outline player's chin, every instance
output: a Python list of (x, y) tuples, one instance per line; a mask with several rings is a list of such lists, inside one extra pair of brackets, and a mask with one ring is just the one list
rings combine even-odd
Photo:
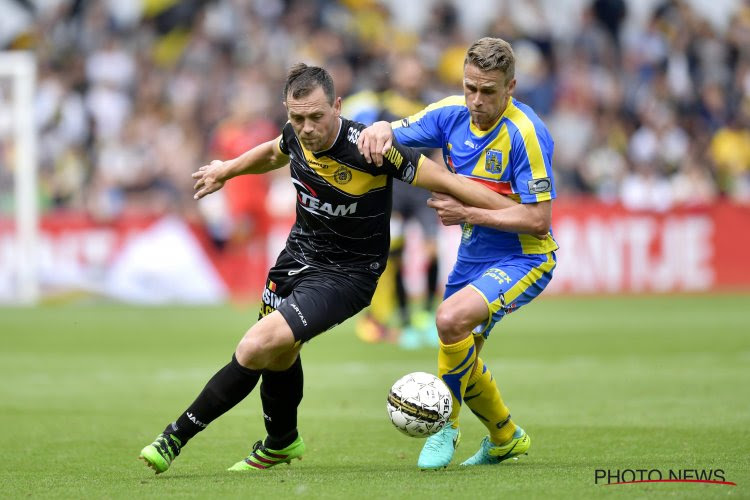
[(481, 127), (487, 126), (490, 122), (488, 119), (489, 114), (488, 116), (486, 113), (481, 112), (473, 115), (473, 119), (474, 123)]
[(309, 150), (313, 149), (314, 148), (318, 145), (318, 141), (314, 139), (308, 138), (300, 138), (300, 141), (305, 148)]

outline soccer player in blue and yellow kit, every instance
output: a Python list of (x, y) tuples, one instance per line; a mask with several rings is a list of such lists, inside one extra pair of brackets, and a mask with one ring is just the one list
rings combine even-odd
[(555, 196), (552, 168), (553, 141), (546, 127), (532, 109), (512, 97), (516, 82), (514, 75), (514, 55), (510, 44), (501, 39), (485, 37), (475, 42), (468, 50), (464, 64), (463, 96), (448, 97), (399, 122), (378, 122), (361, 134), (358, 146), (367, 158), (378, 164), (394, 139), (405, 145), (419, 147), (442, 147), (445, 163), (453, 171), (521, 202), (513, 207), (497, 210), (486, 210), (469, 207), (449, 196), (434, 193), (428, 204), (437, 211), (445, 225), (462, 223), (462, 239), (456, 263), (446, 283), (445, 300), (438, 308), (436, 320), (440, 341), (438, 356), (438, 374), (451, 390), (453, 398), (452, 424), (427, 439), (418, 460), (419, 467), (427, 470), (449, 465), (460, 438), (459, 415), (462, 403), (466, 404), (489, 430), (478, 451), (461, 465), (495, 464), (528, 452), (531, 438), (513, 420), (490, 371), (479, 356), (483, 344), (494, 325), (507, 314), (526, 304), (539, 295), (550, 281), (556, 262), (555, 251), (558, 247), (550, 232), (551, 218), (551, 201)]

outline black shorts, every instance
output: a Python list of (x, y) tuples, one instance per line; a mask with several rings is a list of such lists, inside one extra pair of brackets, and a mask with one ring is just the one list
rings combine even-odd
[(306, 266), (295, 260), (284, 249), (279, 256), (274, 266), (270, 269), (266, 285), (263, 293), (259, 319), (278, 309), (291, 328), (296, 340), (301, 343), (307, 341), (351, 317), (369, 305), (377, 284), (377, 275), (355, 271), (344, 273), (339, 269), (325, 269)]

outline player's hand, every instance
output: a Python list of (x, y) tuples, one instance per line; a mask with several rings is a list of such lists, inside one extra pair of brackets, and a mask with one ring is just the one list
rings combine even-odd
[(197, 171), (192, 174), (192, 178), (197, 180), (194, 186), (195, 194), (194, 199), (200, 199), (209, 194), (221, 189), (224, 185), (225, 181), (222, 176), (225, 162), (218, 160), (214, 160), (208, 165), (201, 166)]
[(375, 163), (379, 168), (383, 163), (383, 156), (391, 149), (393, 142), (393, 133), (389, 122), (383, 121), (378, 121), (361, 131), (357, 143), (358, 150), (364, 157), (367, 163)]
[(447, 226), (460, 224), (465, 222), (468, 215), (468, 211), (469, 207), (450, 195), (442, 193), (432, 192), (432, 196), (427, 200), (427, 205), (435, 210), (440, 218), (443, 225)]

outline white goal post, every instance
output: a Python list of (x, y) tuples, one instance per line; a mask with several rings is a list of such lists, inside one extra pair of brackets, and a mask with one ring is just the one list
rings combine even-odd
[(36, 59), (33, 53), (22, 51), (0, 51), (0, 78), (9, 78), (12, 82), (12, 135), (8, 138), (11, 142), (14, 176), (15, 238), (16, 248), (11, 254), (15, 261), (12, 265), (14, 294), (10, 301), (25, 305), (33, 305), (39, 301), (39, 293), (37, 247), (39, 227), (37, 187), (37, 139), (34, 118), (34, 95), (36, 84)]

